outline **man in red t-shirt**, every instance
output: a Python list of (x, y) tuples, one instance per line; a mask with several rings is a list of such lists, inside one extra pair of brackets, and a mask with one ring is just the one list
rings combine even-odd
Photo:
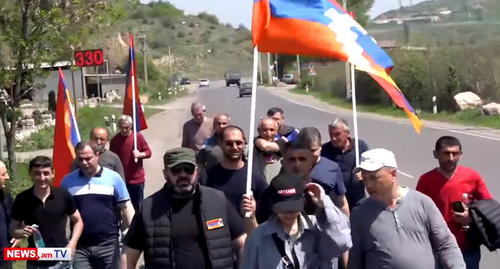
[(461, 249), (467, 268), (468, 269), (479, 269), (479, 264), (481, 256), (480, 247), (476, 244), (466, 237), (466, 226), (470, 225), (472, 221), (466, 205), (464, 205), (466, 210), (462, 213), (454, 212), (452, 204), (458, 201), (464, 202), (463, 195), (467, 194), (469, 202), (486, 199), (493, 199), (485, 184), (480, 174), (476, 171), (470, 168), (458, 165), (462, 152), (460, 141), (456, 138), (451, 136), (443, 136), (437, 140), (434, 152), (434, 156), (438, 161), (439, 167), (432, 170), (421, 176), (417, 184), (417, 190), (429, 196), (435, 203), (441, 212), (451, 232), (455, 235), (458, 244)]
[(134, 149), (134, 139), (132, 133), (133, 126), (131, 117), (127, 115), (122, 115), (118, 121), (118, 127), (120, 132), (113, 137), (110, 142), (110, 150), (119, 156), (123, 166), (126, 185), (128, 191), (133, 205), (136, 210), (144, 197), (145, 172), (143, 166), (143, 159), (147, 159), (151, 157), (151, 150), (141, 133), (137, 132), (137, 150)]

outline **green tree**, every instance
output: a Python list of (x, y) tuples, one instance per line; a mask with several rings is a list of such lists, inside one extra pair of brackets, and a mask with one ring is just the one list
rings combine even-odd
[(83, 48), (86, 44), (81, 40), (87, 40), (92, 35), (117, 20), (123, 14), (115, 7), (115, 3), (98, 0), (65, 0), (61, 1), (49, 0), (24, 0), (20, 1), (0, 0), (1, 11), (0, 16), (0, 42), (3, 46), (3, 56), (0, 60), (0, 83), (7, 91), (6, 102), (0, 102), (0, 118), (4, 128), (8, 155), (9, 167), (13, 173), (17, 174), (15, 150), (17, 125), (21, 112), (19, 107), (22, 96), (31, 85), (35, 78), (46, 74), (41, 67), (43, 63), (52, 63), (59, 60), (70, 60), (73, 48)]
[(363, 26), (366, 26), (369, 20), (369, 12), (372, 7), (374, 3), (374, 0), (346, 0), (347, 2), (347, 10), (350, 11), (354, 11), (356, 19), (357, 22)]

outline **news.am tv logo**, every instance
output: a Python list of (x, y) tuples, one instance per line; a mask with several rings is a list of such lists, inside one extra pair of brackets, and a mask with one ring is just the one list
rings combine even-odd
[(71, 248), (4, 248), (4, 260), (7, 261), (29, 260), (44, 261), (71, 261)]

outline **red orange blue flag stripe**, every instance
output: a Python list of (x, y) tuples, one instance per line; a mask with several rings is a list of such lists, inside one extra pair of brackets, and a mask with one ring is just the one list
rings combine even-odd
[(77, 123), (77, 119), (75, 114), (71, 97), (69, 90), (68, 91), (62, 70), (59, 67), (59, 82), (57, 102), (56, 113), (56, 118), (54, 139), (53, 162), (55, 173), (54, 181), (53, 182), (54, 186), (59, 186), (64, 176), (70, 172), (70, 167), (75, 157), (75, 147), (78, 142), (80, 142), (81, 138)]
[(416, 131), (420, 133), (423, 124), (416, 115), (416, 113), (399, 88), (389, 75), (394, 65), (392, 60), (383, 49), (378, 46), (376, 42), (359, 23), (357, 23), (335, 0), (254, 0), (252, 27), (253, 43), (260, 52), (264, 52), (326, 57), (349, 62), (354, 65), (356, 69), (369, 73), (391, 97), (395, 104), (407, 113)]
[(224, 226), (223, 219), (221, 218), (216, 219), (210, 220), (206, 222), (208, 231), (209, 230), (211, 230), (223, 227)]
[[(130, 36), (129, 61), (127, 66), (126, 79), (126, 94), (124, 99), (123, 112), (124, 115), (128, 115), (132, 117), (136, 127), (136, 132), (138, 132), (147, 129), (148, 127), (144, 112), (141, 104), (139, 90), (138, 86), (137, 67), (133, 38), (132, 34)], [(134, 95), (135, 97), (135, 106), (134, 103)]]

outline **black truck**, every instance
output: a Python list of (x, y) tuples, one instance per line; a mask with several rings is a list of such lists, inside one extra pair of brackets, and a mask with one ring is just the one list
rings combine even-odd
[(240, 86), (241, 76), (239, 72), (229, 70), (231, 71), (226, 71), (225, 75), (224, 76), (226, 82), (226, 86), (229, 87), (231, 85), (235, 84), (238, 86)]

